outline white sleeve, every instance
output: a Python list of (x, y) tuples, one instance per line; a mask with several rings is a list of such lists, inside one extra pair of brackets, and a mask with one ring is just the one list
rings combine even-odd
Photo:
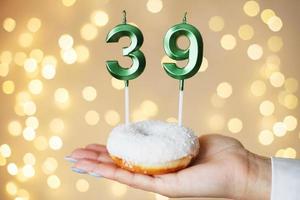
[(272, 181), (271, 200), (299, 200), (300, 198), (300, 160), (290, 159), (278, 158), (272, 157)]

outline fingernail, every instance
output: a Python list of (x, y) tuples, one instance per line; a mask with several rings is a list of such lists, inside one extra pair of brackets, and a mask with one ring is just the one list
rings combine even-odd
[(65, 156), (64, 159), (70, 162), (74, 163), (78, 161), (78, 160), (75, 159), (69, 156)]
[(101, 178), (102, 176), (101, 175), (94, 172), (89, 172), (88, 174), (92, 176), (97, 178)]
[(74, 172), (82, 174), (86, 173), (87, 172), (83, 170), (75, 167), (71, 167), (71, 170)]

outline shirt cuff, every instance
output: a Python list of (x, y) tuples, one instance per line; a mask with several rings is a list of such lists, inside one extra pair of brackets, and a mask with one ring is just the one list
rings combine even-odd
[(300, 184), (300, 160), (281, 158), (271, 157), (272, 163), (272, 181), (271, 200), (296, 200), (300, 198), (299, 196)]

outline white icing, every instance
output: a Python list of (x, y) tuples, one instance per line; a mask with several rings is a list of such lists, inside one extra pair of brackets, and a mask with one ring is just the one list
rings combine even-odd
[(121, 124), (114, 128), (111, 132), (108, 139), (107, 146), (108, 152), (112, 155), (123, 159), (134, 164), (158, 164), (176, 160), (189, 155), (195, 156), (198, 152), (199, 144), (198, 138), (194, 135), (192, 130), (183, 126), (179, 126), (175, 123), (169, 123), (161, 121), (146, 120), (134, 123), (130, 123), (129, 125)]

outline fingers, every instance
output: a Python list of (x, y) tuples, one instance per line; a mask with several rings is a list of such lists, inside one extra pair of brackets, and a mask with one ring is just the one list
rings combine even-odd
[(155, 178), (153, 177), (141, 174), (136, 174), (125, 170), (118, 167), (114, 164), (110, 163), (99, 163), (92, 160), (88, 160), (84, 159), (85, 160), (81, 160), (74, 164), (74, 168), (76, 172), (83, 173), (87, 173), (91, 175), (99, 177), (101, 176), (109, 179), (114, 180), (127, 185), (144, 190), (155, 192), (158, 192), (157, 182)]
[[(70, 156), (66, 156), (66, 158), (65, 159), (72, 162), (76, 162), (82, 159), (86, 159), (93, 160), (99, 162), (109, 163), (113, 163), (112, 159), (111, 159), (106, 150), (99, 146), (94, 146), (84, 149), (80, 148), (73, 151)], [(97, 150), (92, 150), (92, 149), (96, 149)]]
[(105, 145), (95, 144), (90, 144), (86, 146), (85, 149), (92, 150), (98, 152), (104, 152), (104, 153), (108, 152)]

